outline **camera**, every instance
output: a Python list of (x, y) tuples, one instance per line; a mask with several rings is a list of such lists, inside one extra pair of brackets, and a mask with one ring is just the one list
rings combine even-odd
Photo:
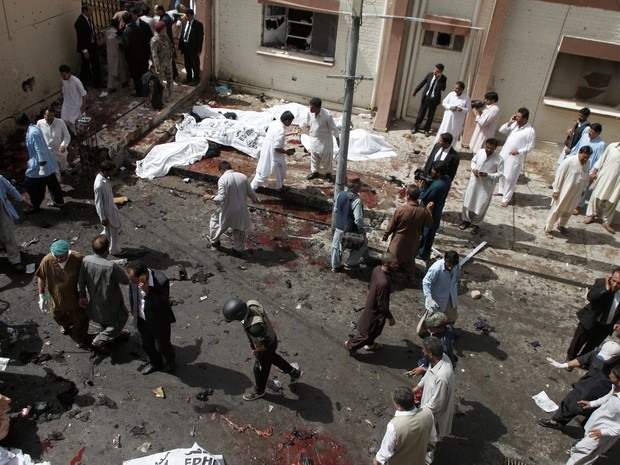
[(427, 174), (423, 169), (419, 168), (414, 171), (414, 179), (417, 180), (421, 180), (424, 184), (428, 185), (432, 183), (434, 179), (433, 179), (431, 175)]
[(471, 103), (471, 107), (474, 109), (481, 109), (483, 108), (485, 104), (483, 101), (479, 100), (472, 100)]

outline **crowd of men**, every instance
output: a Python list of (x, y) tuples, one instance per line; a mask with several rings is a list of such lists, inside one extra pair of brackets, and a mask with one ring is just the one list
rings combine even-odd
[[(426, 116), (425, 135), (429, 137), (436, 107), (441, 103), (446, 110), (429, 157), (406, 190), (406, 202), (395, 210), (382, 238), (390, 243), (373, 271), (365, 304), (353, 336), (342, 344), (351, 357), (360, 351), (375, 352), (384, 348), (377, 340), (385, 327), (397, 324), (390, 307), (393, 271), (399, 270), (410, 280), (416, 278), (416, 257), (428, 264), (421, 284), (426, 305), (415, 331), (423, 339), (421, 364), (407, 373), (422, 378), (414, 387), (396, 387), (391, 395), (396, 411), (374, 460), (374, 464), (431, 464), (439, 441), (451, 432), (454, 409), (454, 325), (458, 318), (459, 254), (451, 250), (433, 264), (430, 260), (434, 239), (440, 225), (443, 209), (461, 160), (455, 148), (468, 111), (474, 112), (476, 128), (468, 146), (474, 150), (459, 228), (477, 235), (497, 187), (503, 208), (511, 202), (519, 174), (536, 140), (527, 108), (520, 108), (498, 131), (508, 137), (498, 154), (495, 133), (499, 113), (497, 92), (486, 93), (484, 102), (472, 103), (461, 80), (442, 101), (447, 80), (441, 63), (415, 88), (414, 96), (424, 88), (420, 111), (412, 132), (418, 132)], [(54, 241), (36, 271), (40, 309), (48, 308), (61, 333), (70, 335), (77, 346), (107, 352), (130, 335), (125, 327), (130, 314), (146, 355), (146, 363), (140, 367), (142, 374), (176, 370), (175, 351), (169, 340), (175, 317), (170, 305), (168, 277), (136, 260), (124, 268), (108, 257), (126, 255), (119, 242), (121, 223), (110, 181), (117, 166), (104, 160), (94, 181), (94, 201), (103, 232), (92, 240), (92, 255), (84, 256), (64, 240)], [(588, 304), (578, 312), (579, 323), (563, 364), (549, 360), (557, 368), (587, 367), (588, 372), (572, 389), (553, 418), (538, 420), (541, 426), (559, 430), (580, 413), (588, 418), (585, 437), (572, 448), (569, 464), (592, 463), (620, 437), (620, 343), (604, 340), (620, 329), (620, 267), (605, 278), (597, 279), (588, 293)], [(601, 124), (588, 122), (589, 109), (583, 108), (573, 126), (568, 130), (552, 189), (552, 206), (544, 230), (551, 239), (554, 225), (564, 235), (569, 218), (583, 209), (591, 188), (585, 224), (601, 216), (605, 230), (614, 233), (611, 223), (620, 195), (620, 143), (604, 146)], [(0, 226), (9, 261), (18, 271), (23, 271), (12, 223), (18, 217), (8, 197), (25, 204), (29, 213), (38, 211), (48, 188), (55, 208), (65, 205), (59, 177), (68, 170), (66, 154), (76, 122), (86, 107), (86, 89), (65, 64), (59, 68), (63, 83), (63, 106), (61, 120), (48, 108), (40, 121), (33, 125), (24, 114), (15, 119), (25, 131), (29, 158), (25, 185), (30, 201), (26, 199), (0, 175)], [(170, 95), (176, 72), (171, 36), (174, 20), (158, 5), (154, 13), (137, 7), (116, 14), (106, 38), (108, 46), (108, 87), (111, 92), (131, 78), (137, 95), (154, 94), (165, 80)], [(222, 235), (233, 230), (233, 252), (243, 253), (250, 221), (246, 201), (260, 202), (255, 192), (274, 173), (277, 191), (285, 189), (286, 157), (296, 151), (285, 146), (286, 132), (295, 116), (287, 111), (269, 125), (253, 182), (224, 161), (219, 164), (218, 194), (202, 196), (218, 206), (210, 221), (210, 245), (220, 249)], [(290, 376), (291, 385), (299, 381), (305, 373), (277, 353), (277, 337), (264, 307), (258, 301), (232, 298), (222, 307), (225, 320), (242, 322), (255, 358), (253, 389), (242, 397), (249, 402), (263, 397), (272, 363)], [(349, 176), (346, 189), (337, 196), (334, 206), (336, 220), (331, 252), (331, 269), (334, 273), (359, 267), (368, 249), (360, 176)], [(333, 138), (339, 146), (338, 128), (318, 97), (310, 101), (309, 133), (311, 162), (309, 180), (322, 176), (332, 182)], [(91, 5), (85, 5), (75, 25), (82, 62), (80, 77), (99, 88), (102, 84)], [(199, 57), (203, 31), (192, 10), (185, 8), (179, 43), (184, 56), (188, 83), (199, 81)], [(90, 320), (101, 327), (96, 335), (87, 334)], [(123, 286), (127, 286), (129, 309), (125, 305)]]

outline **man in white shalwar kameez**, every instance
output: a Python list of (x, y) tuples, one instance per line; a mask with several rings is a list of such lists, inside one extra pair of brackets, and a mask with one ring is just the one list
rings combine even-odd
[(495, 187), (499, 180), (503, 175), (503, 159), (496, 151), (498, 140), (490, 137), (485, 143), (485, 148), (478, 150), (471, 161), (471, 176), (464, 196), (462, 212), (462, 222), (458, 229), (465, 230), (472, 225), (472, 234), (479, 234), (479, 226), (483, 220), (490, 204)]
[(229, 229), (233, 229), (233, 249), (241, 253), (245, 248), (246, 232), (250, 225), (250, 219), (247, 207), (247, 197), (251, 198), (254, 203), (259, 203), (258, 197), (251, 188), (246, 176), (233, 170), (231, 164), (223, 160), (219, 165), (220, 177), (218, 181), (218, 191), (217, 195), (204, 194), (203, 201), (215, 201), (219, 207), (213, 214), (210, 221), (210, 232), (209, 241), (214, 247), (219, 247), (221, 236)]
[(452, 148), (454, 147), (462, 131), (466, 116), (471, 107), (470, 97), (464, 93), (465, 85), (462, 81), (457, 81), (455, 85), (454, 91), (449, 93), (443, 100), (442, 105), (445, 109), (442, 121), (440, 126), (434, 143), (438, 143), (440, 134), (448, 132), (453, 136)]
[(583, 222), (587, 224), (594, 222), (596, 217), (601, 217), (603, 222), (603, 227), (612, 234), (616, 232), (611, 225), (620, 197), (620, 142), (608, 144), (607, 148), (595, 165), (590, 177), (595, 180), (592, 189), (592, 193), (586, 213), (587, 217)]
[(562, 163), (557, 171), (552, 188), (553, 189), (551, 207), (544, 230), (547, 238), (553, 238), (552, 230), (557, 221), (557, 229), (563, 234), (567, 233), (566, 225), (573, 212), (574, 209), (578, 202), (581, 195), (588, 183), (589, 177), (590, 164), (589, 159), (593, 150), (588, 146), (584, 146), (580, 150), (577, 156), (567, 157)]
[(589, 418), (584, 427), (585, 434), (583, 438), (570, 449), (570, 458), (565, 465), (590, 465), (595, 463), (599, 457), (611, 448), (620, 436), (620, 366), (616, 365), (611, 371), (609, 377), (612, 383), (612, 388), (608, 394), (598, 399), (591, 401), (579, 400), (584, 409), (596, 409)]
[(526, 108), (520, 108), (515, 115), (513, 115), (509, 121), (501, 126), (499, 132), (509, 135), (500, 153), (504, 161), (504, 176), (500, 179), (499, 186), (499, 192), (502, 197), (502, 207), (507, 207), (513, 196), (519, 175), (524, 164), (527, 153), (531, 151), (534, 147), (536, 138), (536, 133), (532, 126), (528, 123), (529, 115), (529, 110)]
[(310, 147), (305, 147), (311, 153), (311, 172), (306, 179), (311, 180), (320, 177), (321, 168), (325, 172), (325, 176), (328, 181), (332, 181), (333, 145), (333, 138), (335, 138), (338, 145), (340, 144), (338, 129), (331, 114), (326, 110), (322, 108), (322, 101), (318, 98), (314, 98), (310, 100), (310, 111), (308, 124), (309, 128)]
[[(443, 344), (437, 337), (431, 336), (422, 340), (422, 354), (429, 359), (431, 365), (427, 370), (420, 382), (413, 389), (414, 395), (422, 389), (421, 407), (426, 407), (431, 411), (435, 420), (438, 440), (450, 434), (452, 426), (455, 409), (454, 399), (455, 395), (455, 384), (452, 363), (448, 355), (443, 353)], [(427, 464), (432, 463), (434, 454), (432, 452), (427, 455)]]
[(108, 77), (107, 84), (108, 92), (112, 93), (116, 91), (119, 86), (127, 84), (129, 77), (129, 73), (127, 68), (127, 64), (124, 53), (119, 47), (120, 41), (119, 33), (120, 29), (120, 18), (113, 18), (111, 22), (111, 27), (105, 31), (106, 44), (107, 62)]
[(295, 153), (295, 149), (285, 149), (286, 128), (291, 125), (294, 118), (293, 112), (285, 111), (281, 116), (279, 121), (274, 121), (270, 124), (263, 142), (259, 159), (255, 175), (251, 183), (251, 187), (255, 192), (274, 172), (276, 177), (276, 190), (282, 190), (284, 186), (284, 181), (287, 165), (285, 155), (291, 155)]
[(109, 242), (109, 254), (117, 256), (122, 256), (126, 253), (121, 249), (119, 241), (119, 233), (121, 225), (120, 215), (114, 201), (114, 197), (110, 178), (116, 169), (116, 165), (107, 160), (102, 162), (100, 170), (96, 177), (94, 184), (95, 207), (101, 223), (104, 227), (102, 234), (108, 238)]
[(499, 98), (497, 92), (488, 92), (485, 96), (485, 107), (482, 109), (478, 108), (474, 108), (473, 111), (475, 115), (475, 126), (469, 145), (470, 149), (475, 152), (484, 146), (485, 141), (495, 137), (495, 133), (499, 119), (499, 115), (500, 109), (496, 104)]
[(77, 120), (86, 110), (86, 97), (87, 93), (81, 81), (71, 73), (71, 68), (67, 65), (60, 65), (59, 70), (62, 80), (62, 92), (63, 102), (61, 112), (61, 118), (66, 124), (70, 131), (76, 133), (76, 128), (75, 124)]
[(60, 181), (60, 173), (64, 174), (67, 170), (68, 166), (67, 155), (67, 150), (71, 137), (66, 125), (62, 119), (55, 118), (54, 112), (48, 107), (44, 113), (44, 118), (38, 121), (37, 125), (41, 131), (48, 148), (53, 155), (58, 167), (57, 175)]

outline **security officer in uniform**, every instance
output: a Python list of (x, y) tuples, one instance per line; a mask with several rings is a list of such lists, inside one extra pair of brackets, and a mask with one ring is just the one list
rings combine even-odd
[(243, 395), (243, 399), (247, 401), (257, 400), (265, 395), (265, 391), (272, 363), (286, 374), (290, 375), (290, 385), (297, 382), (303, 377), (303, 371), (295, 368), (276, 352), (277, 348), (277, 336), (264, 309), (258, 301), (252, 300), (245, 302), (237, 298), (230, 298), (223, 306), (223, 315), (227, 322), (235, 321), (241, 321), (249, 341), (255, 360), (254, 369), (255, 385), (253, 390)]

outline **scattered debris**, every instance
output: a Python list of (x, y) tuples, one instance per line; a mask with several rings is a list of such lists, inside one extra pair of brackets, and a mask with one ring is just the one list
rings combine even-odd
[(216, 262), (213, 263), (215, 267), (218, 272), (225, 272), (224, 268), (221, 263), (216, 261)]
[(181, 266), (179, 266), (179, 280), (184, 281), (188, 279), (187, 271), (186, 271), (185, 267)]
[(237, 268), (238, 269), (242, 271), (248, 270), (248, 268), (244, 266), (239, 265)]
[(292, 288), (292, 283), (290, 279), (287, 279), (285, 282), (286, 285), (288, 289)]
[(554, 412), (559, 408), (558, 405), (549, 398), (545, 391), (541, 391), (541, 392), (531, 397), (535, 400), (535, 401), (538, 406), (546, 412)]
[(35, 264), (33, 263), (31, 263), (26, 266), (26, 273), (29, 274), (33, 274), (35, 271)]
[(190, 183), (191, 181), (191, 179), (189, 178), (183, 178), (183, 182), (186, 183)]
[(270, 379), (268, 382), (267, 388), (271, 391), (278, 394), (282, 394), (282, 392), (284, 388), (281, 382), (275, 379)]
[(38, 242), (38, 238), (31, 239), (33, 240), (23, 242), (19, 247), (24, 249), (31, 245), (39, 243)]
[(125, 205), (129, 200), (127, 196), (120, 196), (118, 197), (114, 197), (113, 202), (117, 205)]
[(209, 272), (206, 272), (201, 270), (192, 275), (191, 279), (192, 283), (201, 283), (205, 284), (209, 282), (209, 279), (214, 276), (214, 274)]
[(268, 412), (271, 413), (273, 411), (274, 407), (273, 405), (269, 404), (268, 408)]
[(195, 437), (195, 426), (192, 426), (192, 428), (189, 434), (190, 434), (190, 437)]
[(226, 465), (222, 455), (215, 455), (211, 454), (196, 443), (191, 448), (175, 449), (162, 452), (126, 461), (123, 461), (124, 465), (145, 465), (169, 463), (171, 464), (182, 463), (221, 465)]
[(477, 290), (472, 290), (470, 294), (472, 299), (477, 300), (481, 298), (482, 297), (482, 293), (481, 292)]
[(496, 302), (496, 301), (492, 292), (493, 291), (487, 290), (483, 294), (485, 298), (486, 298), (493, 304), (497, 303)]
[(136, 449), (143, 453), (146, 453), (151, 447), (151, 443), (147, 442), (145, 442), (140, 446)]
[(105, 406), (112, 409), (117, 409), (118, 407), (115, 401), (114, 401), (105, 395), (101, 393), (98, 393), (96, 401), (97, 405), (101, 406)]
[(161, 398), (164, 399), (165, 397), (165, 393), (163, 387), (158, 387), (153, 389), (153, 392), (157, 398)]
[(208, 296), (206, 295), (202, 296), (199, 299), (201, 302), (208, 299)]
[(530, 342), (530, 345), (535, 349), (539, 347), (542, 347), (541, 343), (537, 340)]
[(405, 183), (401, 180), (397, 178), (393, 175), (390, 175), (390, 178), (388, 182), (391, 183), (395, 184), (399, 187), (401, 187), (405, 185)]
[(482, 317), (479, 317), (478, 320), (474, 325), (475, 328), (481, 331), (486, 335), (488, 335), (492, 332), (495, 332), (495, 328), (493, 326), (489, 325), (486, 319)]
[(238, 433), (242, 433), (248, 430), (252, 430), (258, 435), (262, 437), (268, 437), (272, 436), (274, 430), (274, 426), (270, 425), (266, 430), (261, 430), (249, 424), (241, 426), (233, 422), (216, 410), (211, 417), (211, 421), (223, 421), (234, 431)]
[(207, 388), (207, 389), (199, 393), (196, 397), (197, 400), (203, 401), (207, 401), (209, 400), (209, 396), (213, 395), (214, 391), (212, 388)]
[(466, 256), (462, 259), (461, 259), (459, 263), (459, 267), (461, 267), (468, 261), (483, 248), (487, 245), (487, 241), (483, 241), (473, 250)]
[(146, 427), (144, 423), (140, 423), (140, 424), (135, 426), (131, 428), (130, 433), (131, 437), (137, 438), (138, 437), (148, 437), (148, 434), (146, 430)]
[(370, 420), (366, 419), (365, 418), (365, 422), (373, 428), (375, 428), (375, 426)]

